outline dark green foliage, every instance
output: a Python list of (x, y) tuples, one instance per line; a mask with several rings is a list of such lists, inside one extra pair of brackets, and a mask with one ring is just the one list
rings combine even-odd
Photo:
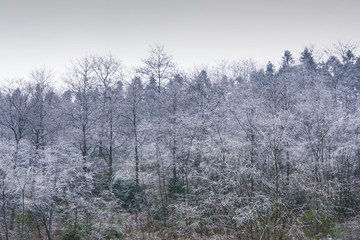
[(177, 177), (175, 178), (170, 178), (168, 181), (167, 187), (168, 191), (168, 197), (171, 199), (177, 199), (182, 197), (185, 192), (185, 185), (182, 179), (181, 179)]
[(317, 66), (312, 54), (312, 51), (307, 48), (305, 48), (303, 52), (301, 54), (300, 58), (300, 62), (309, 70), (316, 71)]
[(105, 237), (106, 240), (119, 239), (121, 239), (123, 237), (123, 233), (116, 228), (112, 227), (106, 230)]
[(283, 58), (282, 56), (283, 61), (282, 63), (283, 67), (285, 67), (290, 65), (294, 63), (294, 60), (292, 54), (289, 50), (286, 50), (284, 53)]
[[(119, 202), (124, 210), (129, 212), (131, 213), (135, 211), (136, 209), (136, 198), (135, 200), (136, 192), (136, 183), (135, 179), (118, 179), (113, 186), (113, 192), (115, 196), (119, 201)], [(144, 184), (139, 184), (139, 197), (140, 211), (143, 205), (144, 206), (146, 202), (146, 192), (145, 194), (146, 185)]]
[(81, 226), (76, 222), (71, 222), (68, 227), (63, 233), (60, 239), (63, 240), (80, 240), (84, 239), (81, 237), (83, 236), (81, 230)]
[(274, 69), (274, 65), (269, 61), (266, 67), (266, 74), (270, 76), (274, 74), (275, 70)]
[(341, 233), (341, 229), (340, 229), (336, 227), (336, 223), (338, 223), (338, 219), (332, 216), (323, 214), (316, 214), (316, 213), (315, 209), (313, 209), (308, 211), (302, 216), (300, 220), (304, 226), (305, 230), (304, 233), (310, 237), (314, 237), (315, 235), (315, 239), (323, 239), (323, 237), (340, 237)]
[(97, 174), (96, 177), (97, 181), (95, 182), (92, 190), (92, 194), (94, 194), (96, 196), (100, 196), (103, 191), (105, 190), (109, 190), (108, 178), (107, 175), (101, 174)]
[(353, 215), (354, 211), (355, 209), (356, 211), (360, 203), (360, 200), (358, 196), (359, 194), (356, 192), (352, 192), (347, 186), (341, 188), (339, 192), (335, 195), (335, 201), (334, 205), (336, 206), (335, 209), (339, 215)]
[(167, 205), (166, 207), (162, 201), (161, 200), (159, 196), (152, 201), (149, 211), (150, 214), (152, 219), (157, 221), (161, 222), (167, 217), (168, 213)]

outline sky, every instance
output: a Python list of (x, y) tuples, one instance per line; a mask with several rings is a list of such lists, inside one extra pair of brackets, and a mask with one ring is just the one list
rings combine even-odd
[(356, 44), (360, 43), (360, 32), (358, 26), (360, 22), (360, 1), (354, 0), (271, 0), (253, 0), (249, 1), (235, 0), (60, 0), (0, 0), (0, 82), (15, 78), (27, 78), (32, 70), (44, 67), (51, 69), (60, 77), (73, 60), (92, 54), (102, 55), (111, 54), (120, 59), (123, 64), (129, 67), (141, 66), (142, 60), (148, 56), (149, 45), (159, 44), (164, 45), (167, 52), (172, 55), (178, 66), (185, 69), (193, 66), (212, 65), (223, 60), (235, 60), (251, 58), (260, 65), (270, 61), (278, 65), (285, 50), (290, 50), (296, 58), (305, 47), (313, 46), (317, 49), (326, 49), (338, 42), (351, 42)]

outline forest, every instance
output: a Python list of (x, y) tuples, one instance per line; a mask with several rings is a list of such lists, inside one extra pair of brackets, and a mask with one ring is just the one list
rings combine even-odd
[[(338, 43), (332, 49), (316, 51), (305, 47), (297, 60), (288, 49), (279, 58), (279, 67), (270, 62), (262, 69), (253, 60), (221, 61), (212, 66), (196, 67), (190, 70), (181, 70), (162, 45), (151, 46), (141, 65), (130, 69), (113, 55), (89, 55), (71, 62), (65, 72), (58, 75), (46, 68), (34, 69), (27, 78), (4, 81), (0, 93), (0, 239), (10, 240), (175, 239), (237, 239), (241, 240), (276, 239), (357, 239), (360, 234), (360, 61), (354, 45)], [(58, 81), (64, 82), (64, 87), (58, 87)]]

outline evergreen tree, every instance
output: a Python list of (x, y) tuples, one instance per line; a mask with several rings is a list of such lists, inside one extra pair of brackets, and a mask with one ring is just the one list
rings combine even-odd
[(305, 48), (301, 54), (300, 58), (300, 62), (304, 65), (307, 70), (314, 71), (314, 73), (317, 69), (317, 66), (313, 57), (312, 51), (307, 48)]

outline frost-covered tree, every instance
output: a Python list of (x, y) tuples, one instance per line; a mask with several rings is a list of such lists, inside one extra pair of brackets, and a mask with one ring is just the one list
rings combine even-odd
[(93, 141), (94, 135), (94, 128), (95, 123), (98, 119), (98, 110), (97, 103), (99, 94), (96, 88), (96, 83), (94, 75), (94, 70), (92, 66), (92, 60), (88, 57), (78, 60), (72, 64), (67, 73), (65, 79), (71, 94), (72, 100), (65, 110), (65, 113), (68, 117), (68, 124), (74, 131), (74, 133), (70, 133), (73, 139), (74, 146), (81, 151), (84, 161), (88, 158), (92, 149), (94, 148), (95, 144)]
[(149, 57), (143, 60), (145, 66), (139, 69), (138, 68), (138, 72), (146, 75), (150, 77), (154, 77), (156, 79), (158, 88), (158, 92), (160, 92), (162, 87), (165, 83), (167, 81), (171, 78), (174, 73), (175, 65), (172, 59), (172, 56), (168, 54), (165, 50), (164, 46), (157, 44), (154, 46), (150, 46)]
[(295, 63), (290, 51), (285, 51), (280, 68), (269, 62), (264, 69), (258, 69), (252, 60), (223, 61), (216, 65), (188, 71), (175, 70), (171, 57), (159, 46), (155, 46), (143, 66), (134, 70), (139, 76), (123, 74), (123, 65), (112, 55), (86, 57), (74, 62), (64, 77), (68, 85), (57, 91), (51, 84), (51, 79), (58, 80), (48, 70), (40, 69), (32, 72), (29, 81), (5, 85), (0, 92), (0, 239), (140, 239), (201, 239), (205, 238), (272, 239), (349, 238), (357, 236), (360, 198), (359, 99), (360, 60), (353, 45), (340, 44), (326, 52), (327, 59), (319, 63), (307, 47), (301, 54), (300, 63)]
[(105, 57), (93, 57), (93, 62), (92, 66), (98, 87), (100, 92), (97, 105), (101, 110), (96, 114), (99, 114), (98, 118), (99, 132), (98, 155), (104, 160), (108, 167), (108, 182), (111, 187), (114, 175), (114, 164), (116, 156), (116, 152), (119, 152), (119, 148), (123, 141), (123, 139), (120, 133), (121, 123), (120, 119), (122, 114), (120, 106), (122, 104), (124, 96), (122, 80), (122, 70), (120, 62), (110, 55)]

